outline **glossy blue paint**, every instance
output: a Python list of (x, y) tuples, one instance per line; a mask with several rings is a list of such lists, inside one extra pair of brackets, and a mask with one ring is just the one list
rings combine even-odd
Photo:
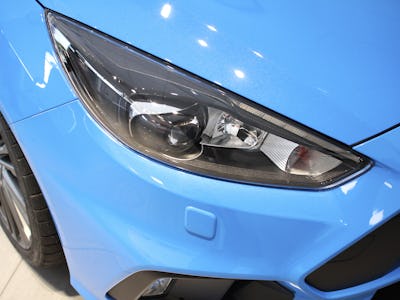
[[(393, 157), (398, 157), (400, 154), (400, 127), (398, 127), (374, 139), (373, 141), (369, 141), (357, 146), (356, 149), (360, 151), (369, 156), (375, 160), (389, 168), (396, 170), (400, 170), (400, 160), (393, 160)], [(384, 151), (380, 148), (382, 144), (386, 145)]]
[[(372, 282), (342, 291), (323, 293), (308, 286), (304, 281), (307, 274), (399, 212), (400, 183), (400, 168), (399, 129), (394, 130), (357, 147), (359, 151), (372, 157), (377, 163), (369, 172), (335, 189), (318, 192), (270, 188), (221, 181), (186, 173), (156, 162), (126, 148), (94, 121), (69, 89), (56, 65), (43, 88), (36, 85), (42, 83), (45, 53), (52, 53), (42, 17), (44, 13), (35, 2), (23, 0), (24, 10), (18, 10), (11, 1), (1, 4), (0, 15), (1, 41), (0, 48), (0, 110), (13, 122), (12, 129), (29, 161), (47, 200), (58, 229), (71, 273), (73, 284), (86, 299), (106, 299), (106, 292), (122, 279), (139, 270), (155, 270), (210, 277), (275, 280), (291, 289), (295, 294), (295, 299), (369, 299), (377, 289), (400, 280), (400, 268)], [(399, 45), (397, 39), (385, 49), (364, 48), (366, 52), (355, 59), (355, 66), (369, 57), (372, 65), (369, 73), (354, 66), (341, 79), (339, 70), (352, 61), (344, 52), (344, 43), (337, 51), (342, 62), (331, 74), (333, 82), (329, 82), (328, 69), (319, 70), (316, 65), (324, 59), (312, 48), (304, 50), (313, 43), (302, 44), (299, 36), (283, 48), (282, 27), (272, 25), (278, 23), (288, 31), (294, 30), (290, 37), (307, 29), (313, 36), (320, 30), (328, 30), (323, 7), (315, 3), (311, 20), (302, 20), (304, 9), (292, 8), (291, 23), (286, 24), (278, 18), (290, 13), (281, 1), (283, 9), (267, 9), (257, 1), (210, 1), (207, 9), (194, 2), (190, 13), (186, 2), (172, 2), (169, 18), (160, 17), (162, 2), (131, 4), (121, 1), (122, 6), (107, 7), (109, 16), (119, 13), (122, 17), (107, 23), (101, 20), (105, 11), (99, 2), (97, 15), (88, 14), (89, 2), (82, 2), (80, 12), (76, 2), (68, 3), (54, 0), (47, 3), (72, 16), (163, 57), (167, 55), (176, 63), (211, 80), (220, 80), (223, 85), (270, 107), (283, 112), (346, 142), (356, 141), (392, 124), (398, 116), (398, 105), (392, 101), (399, 91), (392, 84), (398, 77), (394, 68), (399, 62), (389, 54)], [(212, 239), (204, 239), (188, 233), (184, 219), (188, 206), (207, 213), (190, 223), (188, 228), (199, 233), (198, 224), (211, 225), (214, 215), (218, 222)], [(327, 95), (338, 101), (325, 101), (309, 98), (311, 77), (335, 86), (336, 93)], [(373, 86), (376, 93), (386, 90), (387, 96), (378, 103), (371, 100), (374, 93), (360, 88), (376, 77), (379, 63), (384, 70)], [(258, 24), (253, 33), (265, 33), (270, 44), (256, 46), (257, 36), (242, 36), (250, 21)], [(362, 6), (348, 28), (355, 30), (358, 21), (371, 14)], [(39, 41), (26, 46), (20, 36), (27, 32)], [(342, 29), (332, 27), (326, 43), (333, 43)], [(303, 106), (293, 107), (293, 97), (299, 87)], [(356, 74), (365, 76), (347, 83), (340, 90), (340, 83)], [(346, 103), (339, 95), (351, 94), (355, 102)], [(387, 120), (367, 119), (374, 115), (386, 114)], [(393, 31), (388, 30), (383, 36), (373, 35), (377, 39), (388, 39)], [(233, 41), (233, 30), (245, 42)], [(211, 10), (220, 11), (224, 7), (229, 13), (221, 16)], [(328, 8), (339, 10), (340, 4), (328, 3)], [(388, 26), (392, 17), (390, 13), (381, 26)], [(329, 116), (322, 117), (322, 106), (329, 110)], [(325, 29), (311, 26), (319, 20)], [(392, 57), (393, 71), (385, 62)], [(316, 59), (311, 65), (309, 59), (314, 52)], [(334, 66), (335, 58), (331, 57), (328, 66)], [(135, 25), (127, 28), (128, 17)], [(302, 54), (305, 61), (294, 62)], [(382, 10), (374, 11), (377, 20)], [(159, 31), (156, 40), (150, 33)], [(238, 62), (247, 68), (235, 67)], [(392, 20), (393, 30), (398, 20)], [(316, 106), (313, 112), (305, 109)], [(350, 18), (345, 11), (343, 19)], [(377, 26), (373, 21), (370, 30)], [(294, 47), (295, 40), (301, 49)]]
[[(400, 187), (396, 183), (400, 181), (399, 173), (383, 166), (377, 166), (362, 176), (336, 189), (322, 192), (300, 191), (269, 188), (225, 182), (182, 172), (140, 156), (123, 146), (100, 127), (85, 111), (78, 100), (14, 124), (13, 129), (26, 152), (55, 218), (66, 254), (73, 282), (80, 293), (104, 300), (104, 294), (116, 283), (133, 272), (150, 269), (202, 276), (274, 280), (290, 283), (300, 287), (296, 292), (299, 298), (312, 299), (343, 299), (373, 293), (376, 288), (400, 279), (400, 269), (370, 284), (326, 295), (307, 286), (303, 279), (308, 273), (383, 222), (399, 212)], [(186, 232), (183, 222), (183, 215), (188, 205), (210, 212), (219, 218), (214, 240), (201, 239)], [(51, 141), (51, 147), (46, 143), (37, 144), (37, 140)], [(47, 130), (41, 130), (46, 123)]]
[(400, 59), (399, 18), (400, 2), (388, 0), (382, 1), (362, 1), (358, 0), (344, 1), (228, 1), (224, 0), (188, 1), (89, 1), (41, 0), (44, 5), (107, 33), (214, 82), (328, 135), (349, 144), (357, 142), (400, 122)]
[(0, 79), (1, 83), (0, 96), (0, 108), (8, 122), (14, 122), (46, 110), (76, 98), (66, 83), (60, 67), (56, 62), (56, 57), (53, 50), (46, 27), (43, 10), (36, 2), (28, 0), (20, 1), (2, 1), (0, 12)]

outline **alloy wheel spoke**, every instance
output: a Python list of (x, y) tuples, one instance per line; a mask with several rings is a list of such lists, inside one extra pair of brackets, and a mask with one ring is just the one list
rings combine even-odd
[(0, 167), (7, 169), (9, 171), (15, 176), (15, 169), (13, 165), (9, 162), (4, 159), (5, 158), (0, 158)]
[(12, 237), (16, 240), (19, 240), (19, 232), (18, 227), (15, 221), (12, 213), (9, 206), (8, 207), (8, 203), (5, 207), (5, 213), (7, 221), (7, 225)]
[(3, 143), (5, 142), (0, 141), (0, 155), (5, 155), (9, 153), (7, 148), (5, 144)]
[(18, 184), (15, 177), (13, 177), (3, 166), (2, 171), (2, 178), (1, 182), (4, 198), (7, 203), (5, 207), (7, 207), (9, 211), (8, 215), (8, 219), (10, 227), (12, 233), (15, 233), (15, 238), (20, 242), (21, 246), (25, 247), (29, 247), (31, 240), (31, 232), (25, 202)]
[(15, 169), (14, 167), (11, 163), (9, 159), (9, 153), (8, 149), (6, 145), (0, 137), (0, 167), (9, 170), (15, 177), (16, 175)]
[(15, 228), (12, 220), (12, 216), (9, 209), (7, 201), (4, 194), (3, 187), (3, 167), (1, 167), (0, 170), (0, 221), (4, 224), (6, 228), (11, 234), (15, 239), (15, 233), (14, 235)]
[(5, 225), (7, 230), (12, 231), (12, 228), (10, 224), (10, 219), (11, 213), (10, 215), (9, 210), (7, 204), (4, 200), (3, 197), (0, 196), (0, 221)]

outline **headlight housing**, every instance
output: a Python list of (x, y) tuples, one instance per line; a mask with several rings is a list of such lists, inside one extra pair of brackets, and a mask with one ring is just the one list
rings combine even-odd
[(178, 168), (200, 174), (229, 180), (267, 185), (316, 189), (330, 187), (359, 173), (370, 165), (369, 160), (345, 146), (246, 99), (135, 48), (61, 15), (48, 11), (46, 15), (49, 29), (57, 54), (70, 82), (81, 100), (95, 119), (117, 138), (132, 149), (152, 158)]

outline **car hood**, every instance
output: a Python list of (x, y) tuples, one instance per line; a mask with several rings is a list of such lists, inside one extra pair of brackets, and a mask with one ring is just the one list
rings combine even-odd
[(378, 133), (400, 122), (400, 32), (400, 1), (290, 1), (286, 0), (276, 1), (238, 0), (168, 1), (42, 0), (44, 6), (80, 21), (209, 80), (317, 130), (348, 144), (353, 144)]

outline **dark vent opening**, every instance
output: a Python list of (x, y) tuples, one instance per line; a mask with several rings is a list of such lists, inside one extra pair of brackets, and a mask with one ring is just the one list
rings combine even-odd
[(396, 300), (400, 298), (400, 282), (398, 282), (396, 283), (391, 285), (377, 291), (372, 299), (373, 300)]
[(393, 218), (363, 238), (316, 270), (306, 277), (306, 282), (310, 285), (322, 291), (334, 291), (348, 288), (377, 279), (392, 271), (400, 266), (400, 214)]

